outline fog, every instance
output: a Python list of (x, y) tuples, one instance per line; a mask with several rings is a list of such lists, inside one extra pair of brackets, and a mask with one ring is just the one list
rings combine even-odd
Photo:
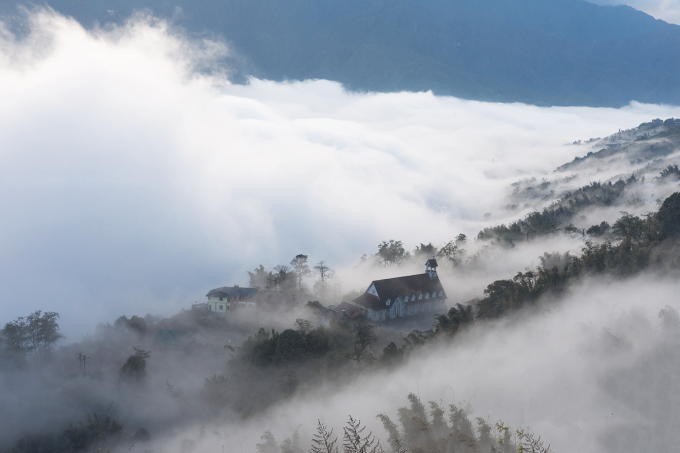
[[(397, 408), (407, 404), (406, 395), (415, 392), (423, 402), (436, 401), (442, 405), (455, 404), (466, 409), (469, 416), (502, 421), (514, 427), (526, 427), (539, 434), (558, 452), (602, 452), (671, 451), (678, 441), (678, 387), (680, 326), (677, 318), (659, 318), (660, 310), (679, 307), (677, 297), (680, 286), (676, 278), (662, 278), (649, 274), (623, 281), (587, 280), (574, 287), (560, 301), (546, 300), (540, 310), (521, 312), (498, 322), (476, 325), (453, 340), (414, 351), (410, 359), (397, 368), (365, 368), (362, 373), (338, 375), (332, 380), (301, 386), (295, 394), (264, 411), (248, 415), (218, 411), (201, 396), (204, 378), (224, 372), (236, 379), (244, 379), (220, 347), (187, 352), (154, 350), (149, 361), (149, 379), (142, 387), (117, 379), (118, 368), (130, 351), (116, 346), (141, 344), (134, 334), (104, 329), (81, 344), (93, 358), (88, 377), (78, 377), (71, 347), (59, 351), (47, 365), (27, 373), (2, 373), (3, 384), (13, 390), (0, 393), (2, 406), (10, 409), (2, 415), (2, 432), (5, 439), (26, 432), (54, 429), (69, 420), (82, 419), (84, 411), (103, 413), (111, 403), (110, 413), (131, 433), (143, 426), (152, 433), (152, 441), (133, 447), (147, 451), (221, 451), (254, 451), (261, 434), (270, 429), (279, 441), (299, 431), (304, 449), (319, 419), (339, 430), (349, 415), (359, 418), (384, 441), (387, 436), (375, 416), (384, 412), (396, 419)], [(270, 370), (274, 375), (265, 382), (240, 383), (241, 388), (260, 385), (279, 387), (278, 371)], [(295, 368), (298, 375), (319, 370)], [(123, 452), (131, 445), (119, 445)]]
[[(29, 32), (18, 38), (6, 26), (0, 30), (0, 267), (0, 320), (4, 323), (39, 309), (59, 312), (66, 339), (43, 366), (36, 357), (25, 370), (0, 373), (1, 436), (62, 429), (65, 422), (108, 408), (130, 433), (142, 426), (153, 432), (148, 449), (212, 451), (252, 451), (262, 432), (270, 428), (281, 441), (299, 427), (306, 442), (319, 419), (339, 430), (351, 413), (385, 439), (375, 416), (382, 411), (394, 417), (412, 391), (424, 401), (461, 404), (472, 415), (530, 427), (560, 451), (668, 451), (677, 441), (677, 333), (657, 317), (667, 304), (677, 309), (678, 280), (646, 274), (624, 282), (584, 281), (557, 303), (548, 300), (542, 310), (476, 326), (448, 343), (421, 349), (397, 369), (352, 371), (301, 367), (302, 387), (268, 406), (260, 404), (279, 388), (290, 370), (280, 369), (267, 376), (234, 363), (226, 345), (238, 345), (259, 328), (284, 330), (306, 312), (277, 313), (202, 331), (201, 348), (191, 353), (153, 350), (146, 386), (128, 385), (119, 378), (120, 368), (135, 346), (151, 348), (151, 337), (97, 323), (114, 321), (119, 315), (173, 315), (219, 285), (248, 284), (248, 269), (287, 263), (299, 252), (309, 255), (311, 265), (322, 259), (336, 270), (343, 290), (364, 289), (372, 279), (423, 271), (418, 261), (383, 268), (359, 264), (361, 255), (375, 253), (381, 240), (400, 239), (409, 251), (421, 243), (445, 244), (460, 233), (468, 234), (467, 255), (481, 258), (456, 269), (443, 262), (439, 271), (451, 304), (480, 297), (487, 284), (537, 265), (543, 252), (580, 253), (585, 237), (562, 233), (510, 246), (472, 240), (482, 228), (515, 220), (592, 181), (614, 181), (634, 174), (645, 181), (631, 187), (638, 201), (582, 211), (574, 222), (578, 228), (616, 219), (622, 210), (641, 215), (658, 209), (658, 202), (679, 186), (654, 180), (661, 166), (679, 161), (677, 152), (653, 162), (631, 162), (626, 155), (556, 173), (555, 168), (602, 147), (606, 140), (584, 143), (657, 118), (680, 117), (680, 107), (636, 104), (620, 109), (554, 108), (466, 101), (424, 93), (351, 93), (335, 82), (320, 80), (284, 83), (252, 79), (245, 85), (230, 84), (227, 44), (190, 39), (172, 25), (141, 14), (122, 26), (86, 31), (74, 21), (44, 9), (23, 16)], [(261, 392), (251, 405), (248, 393), (224, 411), (212, 407), (204, 379), (223, 374)], [(528, 199), (513, 189), (550, 181), (555, 193)], [(172, 321), (154, 321), (159, 329), (192, 327), (186, 311)], [(91, 357), (89, 376), (80, 378), (73, 355), (83, 351)], [(382, 332), (382, 342), (401, 340), (402, 332)]]
[(229, 68), (218, 65), (230, 51), (223, 43), (191, 40), (169, 25), (141, 15), (124, 25), (87, 32), (75, 22), (45, 9), (24, 15), (28, 34), (19, 38), (4, 28), (0, 44), (1, 104), (0, 108), (1, 238), (2, 319), (13, 319), (31, 309), (50, 309), (63, 314), (62, 329), (71, 339), (87, 331), (95, 320), (111, 321), (121, 314), (172, 313), (201, 298), (210, 287), (248, 282), (245, 270), (287, 262), (298, 253), (308, 254), (312, 263), (322, 259), (336, 269), (354, 265), (363, 253), (372, 253), (379, 241), (395, 238), (410, 248), (423, 241), (446, 242), (461, 231), (473, 237), (480, 228), (518, 216), (499, 209), (511, 181), (544, 174), (584, 153), (583, 148), (562, 146), (577, 139), (598, 138), (653, 118), (678, 116), (678, 107), (633, 104), (624, 109), (544, 108), (515, 104), (490, 104), (434, 96), (430, 93), (365, 94), (349, 93), (336, 83), (327, 81), (277, 83), (252, 79), (247, 86), (228, 83)]
[(462, 404), (473, 416), (507, 421), (513, 426), (527, 426), (539, 433), (559, 452), (597, 452), (670, 451), (678, 441), (678, 397), (676, 376), (680, 369), (677, 353), (678, 330), (664, 329), (658, 315), (667, 305), (679, 308), (676, 296), (680, 288), (677, 281), (657, 279), (648, 275), (625, 282), (587, 282), (575, 289), (557, 305), (551, 304), (543, 314), (534, 316), (524, 315), (473, 331), (442, 348), (414, 358), (399, 370), (368, 375), (351, 382), (344, 388), (325, 388), (276, 408), (263, 418), (237, 429), (227, 424), (219, 433), (201, 437), (195, 432), (185, 432), (175, 440), (194, 437), (205, 452), (225, 443), (237, 451), (239, 443), (250, 446), (264, 429), (272, 429), (280, 440), (289, 436), (300, 423), (308, 433), (315, 428), (317, 418), (339, 429), (350, 414), (363, 420), (382, 437), (387, 437), (375, 417), (379, 411), (396, 416), (396, 408), (407, 405), (406, 393), (418, 393), (422, 401)]

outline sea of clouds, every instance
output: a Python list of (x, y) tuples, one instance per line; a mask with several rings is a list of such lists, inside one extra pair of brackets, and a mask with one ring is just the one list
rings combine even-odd
[(347, 93), (339, 83), (322, 80), (282, 83), (252, 79), (246, 86), (229, 83), (229, 68), (220, 64), (231, 51), (221, 42), (192, 40), (170, 24), (142, 15), (131, 18), (125, 25), (86, 30), (75, 21), (46, 9), (23, 13), (23, 34), (13, 34), (8, 26), (0, 28), (0, 287), (0, 319), (3, 323), (37, 309), (62, 313), (61, 327), (71, 339), (121, 315), (170, 314), (202, 297), (211, 287), (248, 283), (246, 271), (260, 264), (271, 267), (304, 252), (313, 264), (322, 259), (338, 270), (353, 268), (362, 254), (375, 252), (380, 240), (398, 239), (409, 249), (421, 242), (445, 243), (461, 232), (473, 237), (483, 227), (516, 219), (519, 214), (501, 209), (511, 183), (523, 178), (548, 176), (557, 166), (585, 153), (582, 147), (563, 145), (575, 140), (599, 137), (657, 118), (680, 117), (680, 107), (634, 104), (622, 109), (544, 108), (519, 104), (493, 104), (435, 96), (430, 93)]

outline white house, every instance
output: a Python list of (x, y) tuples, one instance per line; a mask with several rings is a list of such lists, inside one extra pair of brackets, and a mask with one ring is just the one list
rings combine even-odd
[(256, 308), (258, 290), (255, 288), (244, 288), (237, 286), (232, 287), (222, 287), (211, 290), (206, 296), (207, 298), (208, 310), (218, 313), (225, 314), (228, 312), (236, 310), (240, 308)]

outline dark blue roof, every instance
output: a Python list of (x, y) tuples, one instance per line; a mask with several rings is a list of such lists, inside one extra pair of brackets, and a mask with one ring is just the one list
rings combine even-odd
[(254, 288), (249, 288), (241, 287), (235, 286), (237, 287), (222, 287), (210, 290), (206, 297), (256, 297), (258, 289)]

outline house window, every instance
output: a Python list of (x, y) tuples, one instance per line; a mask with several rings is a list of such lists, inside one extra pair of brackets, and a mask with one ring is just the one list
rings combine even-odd
[(386, 310), (382, 310), (382, 320), (385, 320), (386, 316)]
[(386, 302), (386, 305), (389, 306), (390, 306), (391, 302), (391, 301), (389, 298)]
[(411, 299), (411, 301), (415, 301), (416, 296), (414, 294)]
[(439, 294), (440, 298), (443, 294), (443, 291), (440, 291)]
[(224, 310), (224, 306), (223, 305), (219, 305), (219, 310)]
[(418, 300), (422, 300), (423, 297), (421, 293), (418, 298)]
[(428, 292), (427, 294), (426, 292), (425, 299), (429, 299), (430, 296)]

